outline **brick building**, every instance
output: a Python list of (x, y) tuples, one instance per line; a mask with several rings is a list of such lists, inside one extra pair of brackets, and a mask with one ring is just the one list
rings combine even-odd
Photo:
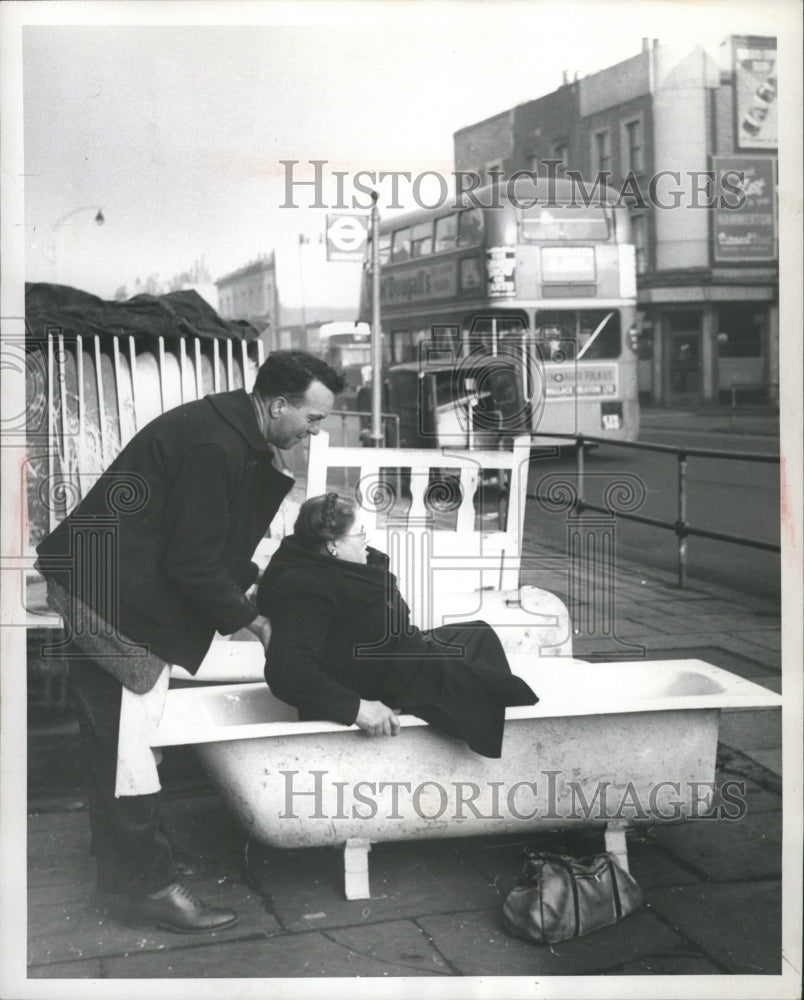
[(224, 319), (246, 319), (263, 332), (276, 327), (278, 308), (275, 259), (274, 253), (260, 255), (258, 259), (217, 280), (215, 284), (218, 290), (219, 312)]
[(545, 160), (559, 161), (559, 172), (574, 172), (589, 185), (601, 172), (630, 207), (637, 258), (641, 335), (639, 384), (642, 397), (657, 404), (682, 407), (728, 400), (733, 387), (747, 398), (773, 402), (778, 399), (778, 267), (776, 237), (776, 39), (732, 36), (724, 41), (717, 61), (700, 46), (674, 47), (646, 40), (638, 55), (582, 79), (564, 82), (556, 91), (460, 130), (454, 134), (455, 170), (483, 173), (529, 169), (545, 174)]

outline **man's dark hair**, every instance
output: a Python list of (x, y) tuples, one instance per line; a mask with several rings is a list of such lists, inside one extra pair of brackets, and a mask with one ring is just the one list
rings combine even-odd
[(320, 358), (306, 352), (297, 350), (278, 350), (270, 353), (258, 371), (253, 390), (264, 398), (284, 397), (294, 405), (299, 405), (312, 381), (319, 381), (335, 394), (342, 392), (345, 386), (344, 377)]

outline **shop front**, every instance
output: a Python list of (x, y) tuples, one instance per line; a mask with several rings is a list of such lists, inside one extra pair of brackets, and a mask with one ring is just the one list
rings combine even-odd
[[(687, 301), (656, 301), (658, 289), (649, 290), (654, 301), (642, 305), (639, 355), (639, 394), (643, 404), (685, 409), (716, 405), (774, 405), (778, 403), (779, 368), (778, 311), (774, 288), (709, 288), (683, 289), (706, 300), (693, 306)], [(679, 290), (673, 288), (672, 292), (677, 299)]]

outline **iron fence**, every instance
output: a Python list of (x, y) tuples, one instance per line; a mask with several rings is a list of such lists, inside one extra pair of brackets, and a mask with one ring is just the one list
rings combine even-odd
[[(779, 544), (719, 531), (694, 527), (688, 523), (688, 458), (695, 457), (780, 465), (780, 456), (746, 452), (737, 452), (708, 448), (682, 447), (642, 442), (621, 441), (579, 434), (561, 434), (549, 433), (549, 438), (560, 438), (576, 444), (577, 466), (577, 497), (573, 504), (574, 511), (579, 514), (585, 511), (607, 514), (611, 513), (609, 508), (587, 501), (584, 496), (584, 471), (585, 461), (584, 446), (588, 444), (603, 445), (626, 449), (651, 451), (675, 456), (677, 463), (677, 519), (672, 521), (631, 512), (618, 511), (618, 517), (674, 532), (677, 536), (678, 552), (678, 584), (681, 589), (685, 586), (687, 573), (687, 540), (691, 535), (778, 553), (782, 550)], [(527, 493), (528, 498), (540, 500), (547, 499), (537, 494)], [(537, 432), (532, 437), (539, 438)]]

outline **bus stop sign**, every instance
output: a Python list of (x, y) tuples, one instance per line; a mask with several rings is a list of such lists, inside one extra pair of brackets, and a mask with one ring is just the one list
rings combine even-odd
[(339, 213), (327, 215), (327, 261), (361, 262), (364, 258), (369, 222), (369, 215)]

